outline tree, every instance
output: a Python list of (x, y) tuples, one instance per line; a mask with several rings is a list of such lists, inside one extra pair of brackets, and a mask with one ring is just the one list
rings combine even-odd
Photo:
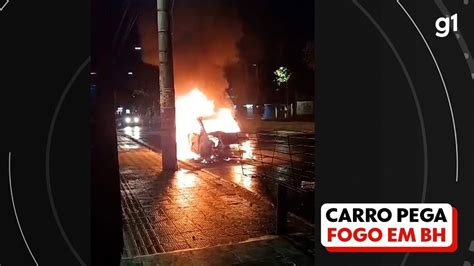
[(287, 88), (288, 82), (292, 74), (288, 68), (284, 67), (281, 67), (274, 71), (276, 78), (275, 80), (278, 86), (277, 89), (277, 91), (282, 88)]
[(290, 106), (289, 93), (288, 81), (290, 80), (292, 74), (288, 68), (284, 67), (279, 67), (278, 69), (274, 71), (276, 78), (275, 80), (278, 86), (277, 89), (278, 92), (282, 87), (285, 91), (286, 95), (286, 106), (287, 118), (289, 118), (289, 112), (288, 114)]

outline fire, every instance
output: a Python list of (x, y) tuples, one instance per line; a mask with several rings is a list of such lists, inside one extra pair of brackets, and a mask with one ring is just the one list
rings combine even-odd
[(253, 148), (252, 148), (250, 140), (245, 140), (241, 145), (241, 147), (240, 147), (243, 152), (242, 157), (244, 159), (252, 159), (254, 158), (253, 153)]
[(240, 132), (240, 128), (236, 120), (234, 119), (232, 111), (230, 108), (221, 108), (216, 111), (216, 109), (213, 101), (207, 98), (205, 94), (196, 88), (186, 94), (176, 98), (176, 130), (177, 152), (178, 159), (196, 159), (200, 157), (192, 151), (188, 136), (192, 133), (199, 134), (201, 130), (201, 127), (198, 121), (198, 117), (205, 117), (206, 119), (202, 121), (207, 132), (221, 131), (227, 133), (233, 133)]

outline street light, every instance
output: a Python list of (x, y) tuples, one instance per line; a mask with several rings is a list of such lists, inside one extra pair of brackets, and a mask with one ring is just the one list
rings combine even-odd
[(134, 49), (135, 50), (140, 51), (138, 50), (142, 50), (142, 47), (138, 46), (135, 46)]
[(129, 71), (128, 74), (129, 75), (133, 75), (133, 72)]

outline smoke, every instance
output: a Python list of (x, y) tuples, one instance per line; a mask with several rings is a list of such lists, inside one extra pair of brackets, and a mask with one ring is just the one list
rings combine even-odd
[(153, 10), (157, 8), (155, 6), (154, 9), (151, 8), (142, 14), (138, 19), (138, 33), (140, 37), (140, 44), (142, 48), (141, 52), (141, 56), (143, 63), (150, 65), (157, 66), (159, 65), (158, 50), (158, 39), (157, 35), (158, 33), (156, 17), (156, 12)]
[[(199, 88), (219, 106), (227, 104), (225, 90), (228, 86), (223, 70), (225, 66), (238, 60), (237, 55), (236, 43), (242, 36), (241, 24), (235, 4), (235, 0), (175, 0), (173, 14), (174, 21), (173, 42), (173, 49), (175, 77), (175, 87), (177, 95), (185, 94), (195, 87)], [(142, 61), (147, 64), (158, 65), (158, 54), (156, 12), (150, 12), (141, 16), (138, 22), (142, 48)]]

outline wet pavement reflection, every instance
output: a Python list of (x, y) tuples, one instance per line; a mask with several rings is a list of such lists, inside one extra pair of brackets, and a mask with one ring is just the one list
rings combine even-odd
[(141, 148), (140, 147), (140, 145), (126, 137), (122, 136), (118, 136), (118, 150), (119, 152), (124, 151), (132, 150)]
[[(283, 175), (273, 175), (265, 177), (267, 174), (262, 173), (266, 171), (264, 167), (250, 164), (242, 164), (237, 160), (224, 161), (208, 164), (204, 164), (197, 161), (190, 160), (185, 162), (195, 168), (200, 169), (212, 175), (223, 178), (240, 186), (248, 190), (269, 202), (276, 205), (277, 191), (277, 184), (275, 180), (282, 182), (288, 181), (285, 180), (288, 170), (282, 167), (279, 171), (277, 165), (273, 171), (278, 171), (282, 173), (287, 173)], [(314, 194), (308, 194), (290, 193), (291, 211), (311, 222), (314, 220)], [(158, 150), (160, 146), (160, 132), (146, 127), (137, 127), (139, 129), (123, 129), (118, 133), (123, 133), (141, 141)], [(135, 147), (133, 141), (129, 141), (125, 144), (131, 147)], [(262, 153), (270, 153), (273, 151), (259, 151)], [(265, 158), (268, 165), (270, 158)], [(294, 184), (297, 186), (300, 184)]]
[[(161, 155), (143, 147), (132, 149), (126, 148), (132, 146), (126, 138), (119, 137), (119, 148), (120, 171), (123, 178), (122, 194), (124, 198), (130, 198), (124, 208), (125, 234), (127, 251), (126, 256), (134, 256), (154, 250), (140, 245), (146, 246), (153, 245), (154, 249), (158, 252), (204, 247), (237, 242), (274, 233), (275, 229), (273, 207), (255, 197), (253, 193), (236, 189), (231, 183), (186, 166), (181, 166), (180, 171), (169, 175), (161, 172)], [(251, 188), (253, 183), (248, 177), (236, 174), (235, 181)], [(145, 222), (145, 227), (137, 227), (137, 219)], [(228, 170), (238, 172), (235, 167)]]
[(123, 130), (125, 134), (130, 136), (136, 139), (140, 139), (141, 137), (140, 131), (143, 129), (139, 126), (130, 127), (132, 126), (128, 126), (123, 129)]
[(256, 192), (255, 185), (256, 185), (252, 177), (248, 175), (244, 175), (243, 171), (241, 166), (234, 166), (236, 165), (229, 167), (232, 169), (232, 173), (233, 181), (234, 182), (244, 187), (249, 190)]

